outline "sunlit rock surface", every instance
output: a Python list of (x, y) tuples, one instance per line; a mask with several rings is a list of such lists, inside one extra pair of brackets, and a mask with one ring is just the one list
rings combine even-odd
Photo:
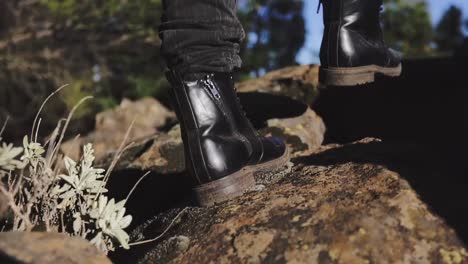
[(66, 234), (34, 232), (2, 232), (0, 235), (0, 263), (11, 264), (42, 264), (51, 263), (72, 264), (77, 263), (100, 264), (111, 264), (112, 262), (95, 247), (85, 240), (75, 237), (70, 237)]
[[(314, 153), (293, 160), (294, 166), (291, 172), (275, 183), (268, 184), (263, 189), (249, 192), (243, 197), (209, 208), (191, 208), (181, 216), (176, 226), (160, 241), (146, 246), (138, 253), (143, 255), (139, 263), (157, 263), (161, 262), (182, 263), (393, 263), (466, 263), (468, 255), (463, 244), (452, 229), (440, 218), (432, 212), (405, 180), (396, 172), (368, 160), (373, 160), (376, 154), (392, 154), (391, 147), (376, 139), (366, 139), (349, 145), (334, 145), (324, 146)], [(134, 238), (148, 238), (157, 234), (151, 232), (168, 225), (179, 210), (172, 210), (156, 217), (134, 231)], [(173, 236), (187, 236), (189, 245), (180, 250)]]

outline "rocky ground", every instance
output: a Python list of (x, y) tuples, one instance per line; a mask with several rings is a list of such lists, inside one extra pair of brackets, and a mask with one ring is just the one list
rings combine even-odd
[[(174, 115), (156, 101), (149, 99), (137, 102), (126, 101), (117, 109), (104, 113), (97, 119), (96, 130), (88, 136), (67, 143), (63, 150), (70, 155), (79, 155), (79, 145), (89, 142), (96, 143), (100, 166), (107, 167), (131, 122), (137, 116), (128, 142), (135, 142), (123, 155), (112, 176), (109, 188), (112, 196), (123, 198), (140, 176), (148, 170), (152, 171), (128, 202), (127, 207), (134, 220), (130, 230), (132, 241), (140, 241), (163, 235), (152, 243), (134, 246), (128, 251), (120, 250), (109, 256), (114, 263), (411, 263), (468, 263), (466, 215), (466, 181), (464, 177), (463, 157), (458, 154), (448, 155), (446, 144), (435, 144), (440, 138), (430, 142), (401, 136), (400, 127), (380, 133), (381, 123), (376, 119), (359, 119), (352, 124), (353, 115), (372, 104), (382, 104), (383, 99), (375, 95), (373, 101), (357, 102), (362, 107), (346, 108), (345, 99), (336, 97), (337, 91), (332, 89), (322, 94), (322, 101), (317, 102), (317, 66), (299, 66), (271, 73), (262, 78), (239, 84), (238, 89), (243, 92), (241, 99), (253, 123), (266, 135), (285, 137), (292, 153), (291, 163), (280, 173), (257, 175), (258, 185), (242, 197), (208, 208), (197, 207), (191, 194), (193, 183), (184, 172), (183, 150), (178, 128), (174, 121)], [(377, 117), (389, 110), (383, 106), (367, 109), (369, 116)], [(146, 123), (148, 109), (164, 123)], [(328, 100), (339, 100), (340, 104), (333, 111), (322, 106), (331, 104)], [(312, 105), (327, 120), (328, 134), (322, 120), (308, 105)], [(427, 132), (423, 138), (436, 134), (441, 135), (439, 128)], [(408, 135), (418, 135), (417, 131), (408, 130)], [(360, 87), (358, 92), (363, 95), (366, 88)], [(365, 130), (366, 123), (375, 130)], [(11, 251), (3, 250), (3, 254), (12, 255)], [(408, 122), (401, 114), (399, 119)], [(345, 133), (349, 138), (338, 137)], [(110, 130), (114, 135), (108, 139)], [(352, 93), (341, 90), (341, 94)], [(393, 81), (383, 86), (393, 85)]]
[[(293, 166), (290, 171), (271, 182), (260, 186), (243, 197), (209, 208), (191, 207), (181, 215), (176, 224), (161, 240), (115, 256), (114, 260), (123, 263), (138, 260), (137, 263), (247, 263), (466, 263), (468, 255), (462, 243), (453, 230), (448, 226), (419, 199), (417, 194), (398, 173), (375, 163), (375, 156), (394, 155), (390, 146), (376, 139), (365, 139), (348, 145), (331, 145), (322, 147), (309, 155), (300, 156), (292, 160)], [(173, 209), (156, 216), (134, 229), (132, 238), (139, 240), (155, 237), (167, 226), (181, 209)]]

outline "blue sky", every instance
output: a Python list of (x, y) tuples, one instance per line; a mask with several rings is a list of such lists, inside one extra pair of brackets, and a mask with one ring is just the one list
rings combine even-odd
[[(316, 14), (317, 0), (304, 0), (304, 17), (306, 21), (306, 29), (308, 33), (306, 36), (305, 44), (297, 56), (297, 61), (301, 64), (318, 63), (318, 53), (321, 41), (323, 28), (322, 19), (322, 11), (318, 14)], [(427, 0), (432, 21), (435, 25), (440, 19), (444, 13), (451, 5), (455, 5), (462, 9), (466, 20), (468, 17), (468, 0)]]

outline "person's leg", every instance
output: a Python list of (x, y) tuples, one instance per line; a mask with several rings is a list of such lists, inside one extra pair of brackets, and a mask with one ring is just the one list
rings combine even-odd
[(236, 8), (237, 0), (163, 0), (164, 12), (160, 29), (160, 36), (162, 40), (162, 46), (161, 50), (168, 67), (181, 73), (192, 72), (192, 73), (207, 72), (230, 72), (235, 68), (241, 67), (241, 58), (239, 57), (240, 43), (244, 37), (244, 32), (242, 26), (236, 16)]
[(373, 82), (377, 73), (389, 76), (399, 76), (401, 73), (401, 60), (400, 55), (386, 46), (383, 39), (382, 31), (380, 25), (380, 11), (382, 4), (382, 0), (320, 0), (324, 8), (324, 23), (325, 29), (320, 54), (321, 63), (320, 76), (320, 82), (325, 85), (342, 86), (349, 86), (371, 82)]
[(187, 170), (198, 183), (195, 192), (201, 205), (210, 205), (240, 195), (255, 184), (254, 174), (263, 171), (276, 171), (288, 162), (288, 150), (281, 139), (262, 137), (256, 132), (243, 112), (235, 92), (232, 71), (241, 65), (239, 54), (239, 44), (244, 35), (242, 28), (236, 17), (236, 0), (166, 0), (164, 4), (164, 15), (160, 33), (162, 40), (162, 52), (169, 69), (167, 76), (172, 86), (174, 105), (181, 127)]

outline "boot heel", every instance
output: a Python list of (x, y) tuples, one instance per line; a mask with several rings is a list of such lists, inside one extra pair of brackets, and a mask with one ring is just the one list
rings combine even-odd
[(375, 72), (369, 70), (345, 68), (320, 68), (319, 75), (319, 79), (321, 84), (327, 86), (353, 86), (368, 83), (375, 82)]
[(374, 65), (358, 67), (338, 68), (326, 68), (320, 67), (319, 74), (319, 81), (321, 85), (328, 86), (352, 86), (364, 84), (374, 82), (376, 74), (380, 74), (391, 77), (397, 77), (401, 75), (402, 68), (400, 63), (400, 65), (396, 67), (382, 67)]
[(196, 197), (198, 201), (201, 206), (210, 206), (239, 196), (255, 185), (255, 180), (252, 171), (248, 168), (241, 169), (242, 170), (228, 176), (222, 178), (199, 186), (194, 189)]

